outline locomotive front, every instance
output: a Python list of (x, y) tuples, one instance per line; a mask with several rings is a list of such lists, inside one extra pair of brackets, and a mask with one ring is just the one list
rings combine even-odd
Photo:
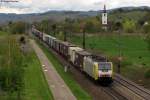
[(99, 81), (107, 82), (109, 82), (107, 83), (112, 82), (113, 72), (113, 66), (112, 62), (98, 62), (97, 66), (98, 64), (98, 73)]

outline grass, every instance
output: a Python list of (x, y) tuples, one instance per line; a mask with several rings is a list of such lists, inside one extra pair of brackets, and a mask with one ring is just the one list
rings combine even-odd
[[(1, 71), (0, 74), (3, 75), (2, 73), (4, 73), (6, 77), (6, 75), (10, 75), (9, 77), (11, 78), (13, 74), (18, 76), (20, 75), (19, 71), (17, 70), (21, 70), (18, 68), (23, 68), (23, 72), (21, 69), (22, 76), (19, 78), (23, 79), (23, 88), (21, 94), (22, 99), (20, 100), (53, 100), (53, 97), (50, 91), (47, 83), (43, 74), (41, 67), (41, 65), (36, 55), (33, 51), (29, 45), (30, 51), (23, 54), (23, 52), (21, 52), (17, 39), (20, 36), (16, 35), (12, 35), (8, 36), (4, 33), (0, 32), (0, 33), (4, 34), (0, 36), (0, 71)], [(18, 100), (17, 93), (16, 91), (12, 92), (14, 93), (2, 91), (0, 88), (0, 100)], [(4, 81), (1, 75), (0, 80), (0, 81)], [(2, 70), (4, 68), (8, 67), (7, 68), (9, 69)], [(10, 44), (10, 50), (8, 50), (9, 46)], [(18, 72), (19, 74), (15, 74), (15, 72)], [(9, 63), (8, 60), (10, 61), (10, 64), (7, 63)], [(9, 86), (8, 90), (10, 88)], [(23, 61), (23, 65), (22, 63)], [(10, 80), (9, 82), (11, 82)], [(18, 80), (17, 82), (19, 82)], [(11, 73), (8, 73), (9, 72)], [(12, 89), (12, 86), (11, 87)]]
[(55, 54), (54, 56), (51, 52), (50, 53), (48, 49), (38, 42), (39, 45), (43, 50), (47, 56), (48, 58), (52, 63), (57, 71), (63, 79), (67, 85), (68, 85), (72, 92), (76, 97), (78, 100), (92, 100), (91, 96), (86, 92), (85, 93), (85, 89), (84, 91), (77, 82), (73, 79), (72, 74), (73, 73), (68, 72), (64, 72), (64, 69), (62, 65), (57, 59), (55, 56)]
[(33, 52), (28, 56), (30, 56), (28, 60), (27, 58), (27, 63), (28, 61), (27, 65), (28, 65), (25, 69), (25, 89), (24, 94), (25, 92), (24, 99), (27, 100), (53, 100), (53, 97), (50, 91), (47, 83), (41, 68), (41, 65), (35, 53)]
[(0, 31), (0, 36), (5, 36), (9, 34), (10, 33), (6, 32)]
[[(148, 77), (148, 80), (145, 76), (146, 70), (147, 72), (150, 68), (150, 52), (147, 48), (148, 44), (145, 42), (144, 37), (140, 36), (132, 36), (127, 35), (125, 36), (121, 36), (120, 38), (116, 35), (90, 35), (86, 36), (86, 48), (96, 52), (101, 52), (108, 56), (109, 58), (116, 57), (119, 55), (118, 50), (119, 52), (118, 46), (119, 48), (119, 42), (121, 45), (121, 49), (124, 63), (129, 63), (125, 66), (122, 66), (121, 69), (121, 74), (125, 76), (130, 79), (131, 79), (140, 84), (144, 84), (144, 86), (150, 88), (150, 81)], [(78, 36), (76, 35), (71, 37), (71, 42), (80, 46), (82, 45), (82, 37), (78, 35)], [(115, 66), (115, 70), (117, 69)]]

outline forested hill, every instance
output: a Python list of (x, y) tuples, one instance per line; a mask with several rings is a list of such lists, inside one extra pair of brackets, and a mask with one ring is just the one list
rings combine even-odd
[[(5, 14), (1, 13), (0, 16), (0, 20), (1, 18), (0, 22), (1, 24), (11, 21), (28, 21), (26, 22), (40, 21), (44, 19), (49, 19), (59, 21), (63, 20), (67, 17), (68, 18), (83, 18), (95, 16), (100, 16), (100, 13), (103, 11), (49, 11), (44, 13), (28, 14)], [(120, 16), (130, 17), (133, 18), (137, 18), (137, 19), (146, 14), (144, 13), (150, 11), (150, 7), (125, 7), (123, 8), (112, 9), (108, 11), (110, 13), (111, 19), (112, 19), (120, 14)]]
[(100, 12), (96, 11), (90, 11), (86, 12), (80, 11), (51, 11), (44, 13), (28, 14), (0, 14), (0, 19), (4, 19), (2, 20), (0, 20), (0, 23), (3, 23), (11, 21), (28, 21), (26, 22), (40, 21), (45, 19), (49, 19), (53, 20), (58, 21), (64, 20), (66, 17), (69, 18), (74, 18), (72, 19), (77, 18), (83, 18), (88, 17), (95, 16)]

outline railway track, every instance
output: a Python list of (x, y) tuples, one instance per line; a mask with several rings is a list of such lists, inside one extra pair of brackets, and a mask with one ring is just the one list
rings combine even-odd
[(41, 43), (48, 48), (50, 52), (52, 52), (61, 63), (63, 66), (67, 66), (65, 65), (72, 67), (68, 70), (72, 72), (70, 73), (73, 73), (75, 80), (78, 81), (79, 84), (86, 90), (88, 90), (93, 97), (94, 100), (104, 99), (107, 100), (127, 100), (126, 97), (125, 97), (116, 91), (112, 88), (110, 87), (112, 86), (108, 87), (104, 87), (98, 84), (96, 84), (86, 77), (86, 75), (82, 73), (71, 64), (66, 61), (63, 57), (56, 52), (50, 48), (49, 49), (48, 45), (42, 42)]
[(127, 98), (119, 93), (111, 87), (103, 87), (103, 90), (109, 95), (114, 99), (112, 100), (127, 100)]
[[(126, 95), (127, 98), (131, 100), (131, 99), (134, 100), (150, 100), (150, 91), (142, 87), (127, 79), (123, 77), (118, 74), (115, 74), (114, 81), (115, 84), (120, 84), (123, 88), (127, 88), (125, 89), (127, 90), (123, 89), (125, 90), (122, 92), (128, 92), (128, 94), (131, 93), (129, 94), (131, 95)], [(127, 93), (124, 93), (125, 94)]]

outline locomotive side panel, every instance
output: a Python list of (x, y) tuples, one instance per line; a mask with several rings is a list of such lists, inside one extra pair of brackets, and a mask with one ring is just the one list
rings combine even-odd
[(83, 71), (87, 73), (90, 77), (95, 78), (93, 77), (94, 65), (91, 59), (89, 58), (85, 58), (84, 60), (84, 64)]

